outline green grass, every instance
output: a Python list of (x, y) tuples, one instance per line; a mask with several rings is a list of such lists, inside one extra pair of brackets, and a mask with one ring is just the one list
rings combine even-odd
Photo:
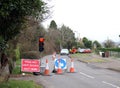
[(86, 56), (84, 57), (91, 56), (91, 53), (77, 53), (75, 54), (71, 54), (72, 57), (81, 57)]
[(107, 62), (107, 60), (103, 59), (93, 58), (86, 61), (90, 63), (91, 62), (92, 64), (92, 62), (96, 63), (100, 63)]
[(41, 88), (43, 87), (39, 85), (32, 81), (28, 81), (20, 80), (10, 80), (6, 83), (2, 83), (0, 84), (0, 88)]
[(72, 54), (71, 57), (81, 61), (83, 62), (90, 63), (99, 63), (106, 62), (109, 61), (98, 57), (94, 58), (96, 57), (92, 57), (92, 53), (78, 53), (76, 54)]

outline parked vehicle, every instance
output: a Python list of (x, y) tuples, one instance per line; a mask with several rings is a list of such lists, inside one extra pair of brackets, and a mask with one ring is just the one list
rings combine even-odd
[(60, 54), (61, 55), (69, 55), (69, 50), (67, 49), (61, 49)]
[(77, 49), (75, 48), (74, 48), (70, 50), (71, 55), (72, 54), (77, 53)]
[(91, 49), (86, 49), (85, 48), (84, 53), (91, 53)]
[(83, 49), (79, 48), (78, 48), (77, 52), (80, 53), (91, 53), (91, 49), (88, 48), (88, 49), (81, 48)]
[(78, 48), (77, 52), (80, 53), (84, 53), (84, 51), (85, 49)]

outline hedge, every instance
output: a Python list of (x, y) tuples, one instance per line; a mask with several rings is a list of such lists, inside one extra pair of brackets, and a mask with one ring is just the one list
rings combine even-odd
[(120, 48), (101, 48), (98, 50), (104, 51), (102, 52), (111, 51), (120, 52)]

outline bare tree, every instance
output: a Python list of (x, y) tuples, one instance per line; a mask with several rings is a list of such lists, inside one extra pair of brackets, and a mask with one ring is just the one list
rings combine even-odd
[(105, 48), (111, 48), (115, 47), (115, 44), (112, 40), (109, 39), (105, 40), (105, 42), (103, 44)]

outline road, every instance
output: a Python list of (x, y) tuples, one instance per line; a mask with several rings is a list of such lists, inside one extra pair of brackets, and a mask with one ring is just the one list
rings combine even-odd
[(75, 73), (70, 73), (68, 72), (71, 65), (70, 60), (71, 59), (67, 56), (61, 56), (61, 57), (66, 59), (67, 61), (67, 65), (68, 69), (66, 73), (65, 71), (64, 73), (60, 75), (55, 73), (52, 73), (53, 67), (53, 63), (54, 63), (52, 59), (51, 60), (51, 55), (50, 55), (48, 56), (47, 56), (43, 58), (42, 57), (41, 63), (44, 67), (45, 65), (45, 60), (48, 59), (49, 63), (49, 67), (51, 72), (50, 75), (51, 76), (44, 76), (42, 75), (36, 76), (36, 81), (42, 83), (45, 88), (120, 88), (120, 73), (113, 71), (109, 70), (96, 67), (90, 64), (83, 63), (78, 61), (74, 61), (74, 63)]

